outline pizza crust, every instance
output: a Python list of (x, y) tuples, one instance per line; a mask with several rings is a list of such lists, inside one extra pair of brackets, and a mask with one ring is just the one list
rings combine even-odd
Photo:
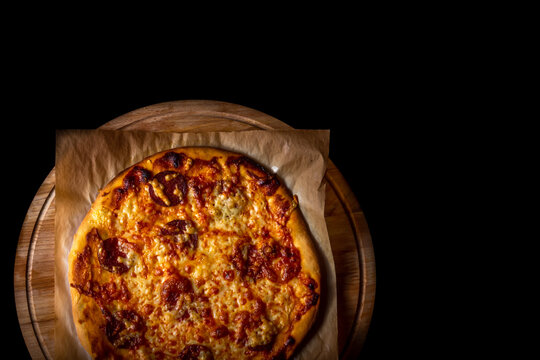
[[(123, 186), (124, 177), (139, 165), (144, 168), (150, 166), (170, 152), (182, 153), (192, 159), (199, 159), (209, 161), (214, 158), (243, 157), (243, 155), (215, 148), (201, 147), (186, 147), (163, 151), (150, 156), (122, 171), (101, 190), (81, 224), (74, 238), (68, 261), (70, 268), (68, 274), (70, 284), (74, 283), (75, 275), (72, 268), (78, 254), (82, 252), (87, 243), (86, 235), (92, 230), (95, 224), (94, 216), (104, 208), (110, 207), (111, 195), (115, 190)], [(115, 349), (108, 341), (104, 341), (104, 334), (105, 320), (99, 316), (101, 312), (99, 307), (91, 297), (82, 294), (72, 286), (71, 290), (72, 310), (75, 327), (82, 346), (93, 357), (112, 356), (113, 353), (130, 358), (129, 350), (122, 349)], [(319, 264), (315, 247), (307, 225), (297, 204), (297, 199), (291, 195), (288, 190), (281, 181), (279, 186), (272, 195), (267, 196), (268, 201), (277, 198), (296, 204), (289, 214), (286, 226), (300, 255), (301, 271), (317, 284), (316, 296), (321, 293), (320, 287), (321, 281)], [(272, 350), (266, 352), (266, 358), (281, 355), (288, 359), (299, 346), (314, 323), (319, 307), (319, 301), (315, 301), (316, 303), (303, 313), (298, 321), (294, 322), (290, 331), (278, 334), (274, 341)], [(269, 173), (261, 166), (261, 171)], [(104, 238), (109, 235), (105, 231)]]
[[(308, 232), (308, 227), (303, 218), (299, 209), (295, 209), (291, 215), (288, 225), (296, 247), (300, 250), (301, 256), (301, 263), (302, 269), (310, 274), (311, 278), (313, 278), (320, 287), (320, 270), (318, 260), (312, 239)], [(296, 339), (304, 339), (307, 333), (315, 321), (319, 306), (319, 301), (315, 306), (309, 309), (295, 325), (290, 335)], [(287, 348), (287, 358), (291, 356), (295, 349), (299, 346), (301, 342), (297, 341), (294, 346)]]

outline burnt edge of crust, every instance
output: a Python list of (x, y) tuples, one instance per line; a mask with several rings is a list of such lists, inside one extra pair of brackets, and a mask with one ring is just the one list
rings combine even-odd
[(136, 165), (124, 176), (122, 182), (122, 186), (118, 187), (113, 190), (112, 199), (112, 204), (115, 209), (119, 207), (121, 202), (130, 190), (134, 191), (138, 193), (140, 189), (140, 185), (147, 183), (152, 179), (152, 173), (148, 170), (140, 166)]

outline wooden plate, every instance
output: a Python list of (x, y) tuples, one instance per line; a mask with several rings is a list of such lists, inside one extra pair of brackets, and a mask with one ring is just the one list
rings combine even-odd
[[(359, 354), (367, 333), (372, 314), (375, 294), (375, 266), (372, 242), (364, 216), (354, 195), (338, 169), (330, 160), (326, 176), (327, 181), (325, 211), (325, 216), (336, 267), (338, 303), (338, 332), (340, 359), (353, 359)], [(30, 206), (22, 226), (16, 253), (14, 272), (14, 287), (18, 318), (25, 341), (32, 358), (54, 358), (54, 329), (55, 323), (54, 300), (54, 261), (55, 173), (53, 169), (39, 188)], [(100, 129), (113, 130), (131, 130), (189, 132), (245, 130), (254, 129), (292, 129), (288, 125), (264, 113), (235, 104), (213, 101), (177, 101), (157, 104), (130, 112), (104, 124)]]

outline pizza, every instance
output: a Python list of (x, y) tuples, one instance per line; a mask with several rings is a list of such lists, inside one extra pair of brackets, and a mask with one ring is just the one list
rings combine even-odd
[(289, 359), (312, 325), (318, 309), (320, 293), (320, 271), (310, 232), (299, 208), (298, 197), (292, 195), (276, 175), (247, 156), (210, 147), (185, 147), (157, 153), (124, 170), (102, 189), (76, 232), (68, 260), (73, 319), (80, 342), (87, 352), (95, 359)]

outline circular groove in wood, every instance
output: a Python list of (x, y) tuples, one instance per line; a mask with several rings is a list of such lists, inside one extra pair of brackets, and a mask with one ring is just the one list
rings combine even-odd
[[(360, 273), (360, 279), (361, 283), (360, 286), (359, 299), (357, 303), (355, 314), (355, 320), (353, 324), (353, 327), (360, 322), (360, 318), (362, 313), (362, 306), (365, 306), (365, 301), (368, 294), (365, 290), (366, 282), (364, 278), (365, 259), (361, 253), (359, 245), (360, 239), (358, 239), (358, 233), (355, 232), (355, 240), (356, 249), (360, 263), (359, 269)], [(345, 342), (345, 344), (340, 354), (340, 358), (346, 358), (351, 350), (350, 344), (354, 340), (356, 333), (355, 331), (350, 331)], [(337, 191), (333, 182), (331, 181), (331, 177), (327, 176), (327, 178), (336, 193), (338, 198), (344, 207), (348, 206), (345, 199), (341, 196), (343, 195)], [(346, 212), (348, 220), (352, 228), (355, 228), (354, 221), (350, 212)], [(361, 337), (361, 343), (357, 344), (361, 347), (366, 337)]]
[(54, 198), (55, 193), (54, 186), (53, 186), (42, 207), (39, 213), (34, 226), (30, 240), (26, 265), (26, 284), (27, 304), (33, 330), (41, 350), (47, 359), (51, 359), (51, 356), (43, 338), (40, 331), (37, 331), (36, 326), (38, 322), (35, 309), (35, 303), (31, 291), (30, 286), (32, 282), (32, 269), (30, 265), (33, 264), (36, 242), (36, 231), (43, 220), (43, 218)]
[[(350, 349), (350, 345), (355, 335), (354, 331), (350, 331), (345, 342), (345, 344), (339, 355), (340, 358), (345, 358), (345, 357)], [(347, 207), (347, 205), (341, 195), (343, 195), (338, 191), (336, 191), (335, 183), (331, 177), (327, 175), (326, 178), (334, 190), (339, 200), (344, 207)], [(359, 320), (361, 301), (358, 301), (355, 313), (355, 320), (353, 325)], [(359, 255), (359, 261), (361, 258), (358, 243), (357, 233), (355, 233), (355, 242), (357, 254)], [(353, 219), (351, 217), (349, 212), (346, 212), (347, 217), (350, 224), (354, 229)], [(362, 262), (360, 261), (359, 269), (362, 274)], [(359, 300), (362, 296), (362, 292), (359, 293)], [(363, 288), (361, 283), (360, 289)], [(362, 279), (362, 276), (359, 277)]]
[[(273, 130), (275, 129), (267, 125), (253, 122), (254, 121), (250, 119), (239, 115), (215, 111), (200, 111), (194, 116), (213, 116), (226, 119), (230, 119), (244, 123), (253, 126), (257, 127), (264, 130)], [(151, 119), (155, 119), (163, 115), (150, 115), (129, 123), (115, 129), (119, 130), (127, 128), (137, 124), (138, 123), (147, 121)], [(167, 114), (168, 116), (173, 117), (173, 115), (190, 114), (190, 111), (175, 111)]]

